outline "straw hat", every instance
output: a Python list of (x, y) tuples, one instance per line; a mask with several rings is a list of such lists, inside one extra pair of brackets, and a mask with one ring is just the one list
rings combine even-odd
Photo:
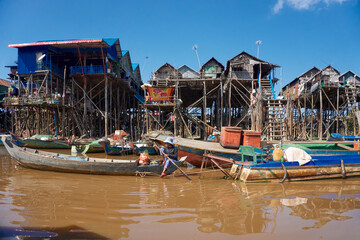
[(163, 142), (165, 143), (168, 143), (172, 145), (173, 145), (173, 138), (171, 137), (170, 137), (166, 138), (167, 139)]

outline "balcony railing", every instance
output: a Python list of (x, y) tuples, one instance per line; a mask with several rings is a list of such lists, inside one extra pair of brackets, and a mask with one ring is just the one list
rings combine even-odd
[[(74, 66), (70, 67), (70, 75), (83, 74), (104, 74), (104, 66), (102, 65), (92, 65), (83, 67), (79, 66)], [(112, 73), (113, 75), (113, 71), (112, 70), (107, 68), (107, 66), (105, 66), (105, 69), (106, 73)]]
[(60, 97), (52, 97), (54, 98), (46, 97), (47, 98), (38, 96), (31, 97), (23, 96), (25, 97), (20, 96), (22, 97), (7, 97), (3, 98), (3, 102), (4, 104), (9, 106), (10, 105), (14, 106), (15, 105), (34, 105), (51, 104), (68, 105), (69, 103), (69, 98), (67, 97), (64, 98)]

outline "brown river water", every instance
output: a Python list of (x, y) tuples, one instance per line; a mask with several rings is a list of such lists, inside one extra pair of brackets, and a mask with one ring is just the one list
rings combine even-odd
[[(4, 148), (0, 148), (0, 238), (5, 239), (150, 239), (163, 240), (204, 239), (208, 240), (219, 239), (342, 239), (360, 239), (357, 229), (360, 225), (360, 178), (342, 179), (323, 181), (284, 183), (258, 183), (246, 184), (225, 179), (210, 173), (204, 174), (202, 179), (191, 174), (192, 182), (183, 177), (169, 177), (162, 179), (154, 176), (140, 177), (105, 176), (49, 172), (22, 168), (14, 163)], [(183, 169), (187, 171), (199, 171), (199, 169)]]

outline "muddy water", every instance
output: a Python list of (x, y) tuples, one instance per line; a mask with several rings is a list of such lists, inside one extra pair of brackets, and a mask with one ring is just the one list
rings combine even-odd
[(98, 176), (40, 171), (23, 168), (15, 165), (2, 147), (0, 153), (0, 235), (11, 239), (18, 235), (22, 239), (46, 238), (73, 239), (172, 239), (274, 239), (359, 239), (358, 228), (360, 221), (360, 178), (340, 180), (291, 183), (243, 184), (208, 176), (201, 180), (194, 176), (191, 183), (183, 177), (169, 177), (165, 179), (154, 177), (136, 177)]

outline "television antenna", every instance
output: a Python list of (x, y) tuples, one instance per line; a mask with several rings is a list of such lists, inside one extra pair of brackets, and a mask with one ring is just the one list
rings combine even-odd
[(256, 40), (257, 48), (257, 58), (259, 58), (260, 44), (261, 46), (262, 42), (263, 41), (259, 40), (257, 42)]
[(141, 69), (141, 76), (145, 68), (147, 60), (149, 57), (147, 56), (146, 55), (143, 66)]
[(193, 51), (194, 49), (196, 53), (199, 66), (199, 72), (201, 68), (201, 66), (198, 53), (197, 48), (198, 50), (198, 45), (196, 44), (192, 47)]

